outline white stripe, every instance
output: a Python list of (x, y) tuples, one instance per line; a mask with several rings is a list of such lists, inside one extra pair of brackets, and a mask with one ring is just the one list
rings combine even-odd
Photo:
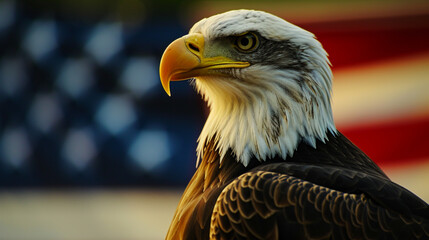
[(425, 114), (429, 114), (429, 54), (425, 54), (417, 57), (368, 65), (357, 68), (352, 68), (334, 71), (333, 98), (333, 109), (334, 117), (337, 127), (341, 127), (358, 124), (378, 122), (391, 118), (400, 118), (407, 115)]

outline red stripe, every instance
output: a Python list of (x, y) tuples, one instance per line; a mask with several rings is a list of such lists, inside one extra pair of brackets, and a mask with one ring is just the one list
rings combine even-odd
[(429, 115), (423, 117), (393, 121), (362, 126), (357, 126), (347, 127), (339, 130), (377, 163), (381, 165), (389, 165), (394, 164), (409, 163), (409, 161), (420, 161), (424, 159), (429, 159)]
[(321, 42), (328, 53), (334, 69), (347, 66), (399, 57), (429, 51), (429, 14), (409, 16), (396, 16), (381, 18), (374, 18), (329, 22), (325, 22), (306, 24), (300, 25), (304, 28), (314, 33)]

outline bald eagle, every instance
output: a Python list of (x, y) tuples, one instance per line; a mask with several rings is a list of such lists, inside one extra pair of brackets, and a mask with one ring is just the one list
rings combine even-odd
[(404, 188), (392, 182), (374, 162), (337, 130), (334, 124), (330, 102), (332, 75), (327, 54), (313, 34), (282, 19), (262, 11), (246, 10), (234, 10), (203, 19), (195, 24), (188, 34), (172, 42), (164, 52), (160, 65), (160, 78), (165, 91), (170, 95), (170, 82), (189, 79), (208, 104), (210, 113), (198, 140), (197, 153), (197, 169), (179, 203), (167, 235), (166, 239), (375, 239), (429, 239), (429, 207), (425, 202)]

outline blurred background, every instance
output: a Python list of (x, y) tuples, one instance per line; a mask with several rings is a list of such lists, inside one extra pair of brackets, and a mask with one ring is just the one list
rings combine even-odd
[(206, 105), (186, 82), (172, 83), (172, 98), (165, 95), (159, 81), (158, 66), (162, 52), (170, 42), (186, 33), (193, 23), (204, 17), (229, 10), (243, 8), (264, 10), (275, 14), (314, 33), (329, 53), (334, 73), (333, 107), (337, 127), (385, 170), (392, 179), (429, 201), (429, 45), (429, 3), (423, 0), (329, 1), (249, 1), (245, 4), (239, 1), (117, 0), (0, 0), (0, 240), (25, 239), (119, 239), (123, 240), (164, 238), (182, 191), (195, 170), (195, 156), (196, 140), (205, 121)]

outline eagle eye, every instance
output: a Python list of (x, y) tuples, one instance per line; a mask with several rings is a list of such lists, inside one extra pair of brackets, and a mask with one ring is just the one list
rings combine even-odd
[(235, 44), (235, 45), (240, 51), (245, 52), (249, 52), (253, 51), (257, 48), (259, 44), (259, 40), (256, 34), (251, 32), (249, 32), (242, 35), (236, 37)]

